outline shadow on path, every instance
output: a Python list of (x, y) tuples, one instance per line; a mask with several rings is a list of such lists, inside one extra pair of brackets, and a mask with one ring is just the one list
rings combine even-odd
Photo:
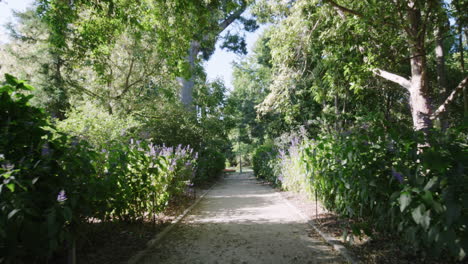
[(230, 175), (215, 186), (182, 222), (146, 253), (139, 263), (345, 263), (341, 257), (322, 241), (307, 236), (308, 225), (292, 209), (288, 207), (270, 187), (259, 184), (250, 173), (241, 174), (237, 173)]

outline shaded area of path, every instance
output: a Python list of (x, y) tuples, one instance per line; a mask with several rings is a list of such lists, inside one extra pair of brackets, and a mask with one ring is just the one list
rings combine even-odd
[(343, 259), (324, 242), (307, 235), (308, 226), (278, 195), (271, 187), (262, 185), (255, 180), (250, 173), (241, 174), (237, 173), (226, 177), (216, 185), (182, 222), (146, 253), (139, 263), (275, 263), (344, 263)]

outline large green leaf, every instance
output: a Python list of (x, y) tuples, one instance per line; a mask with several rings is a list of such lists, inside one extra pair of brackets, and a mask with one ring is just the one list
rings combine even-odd
[(430, 224), (431, 219), (430, 214), (430, 210), (426, 210), (424, 205), (422, 204), (420, 205), (412, 211), (412, 215), (413, 219), (417, 224), (421, 225), (424, 229), (428, 229)]
[(400, 211), (403, 212), (411, 202), (411, 197), (408, 192), (402, 192), (399, 198), (400, 206)]

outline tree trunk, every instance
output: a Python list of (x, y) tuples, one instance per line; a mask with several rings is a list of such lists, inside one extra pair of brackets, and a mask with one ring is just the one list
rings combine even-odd
[[(463, 75), (465, 74), (464, 55), (463, 36), (463, 31), (462, 26), (459, 21), (458, 25), (459, 35), (459, 40), (460, 58), (460, 62), (461, 68)], [(464, 119), (467, 120), (468, 120), (468, 95), (467, 88), (466, 86), (463, 90), (464, 111)], [(465, 36), (467, 35), (467, 31), (465, 29)]]
[[(436, 37), (436, 46), (435, 50), (437, 69), (437, 77), (438, 85), (445, 99), (448, 96), (450, 92), (448, 89), (446, 74), (445, 57), (445, 52), (443, 42), (443, 38), (445, 25), (440, 25), (437, 29), (435, 33)], [(444, 132), (448, 127), (447, 113), (443, 113), (440, 118), (441, 128)]]
[(193, 100), (193, 91), (195, 83), (195, 68), (197, 56), (200, 50), (200, 43), (197, 41), (191, 41), (188, 55), (186, 59), (189, 66), (190, 76), (189, 80), (184, 77), (176, 77), (181, 87), (181, 101), (186, 108), (192, 108)]
[(431, 114), (431, 107), (429, 103), (429, 90), (427, 78), (427, 69), (425, 49), (425, 31), (421, 17), (421, 11), (417, 6), (416, 1), (410, 1), (408, 8), (408, 18), (409, 22), (408, 35), (411, 59), (411, 82), (409, 90), (410, 94), (410, 103), (413, 122), (413, 126), (416, 131), (423, 131), (427, 134), (432, 127), (432, 122), (430, 118)]

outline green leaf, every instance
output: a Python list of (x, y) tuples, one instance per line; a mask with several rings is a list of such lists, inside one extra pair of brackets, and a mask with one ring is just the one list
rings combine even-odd
[(432, 206), (437, 213), (442, 213), (444, 210), (442, 206), (439, 202), (434, 201), (432, 204)]
[(12, 218), (15, 214), (21, 210), (22, 209), (15, 209), (11, 211), (8, 215), (8, 219)]
[(439, 228), (436, 226), (432, 226), (434, 227), (431, 227), (428, 233), (428, 237), (430, 241), (432, 241), (437, 242), (439, 238), (440, 232)]
[(447, 208), (446, 217), (447, 225), (449, 226), (459, 218), (461, 209), (459, 205), (454, 203), (455, 202), (450, 202), (447, 204)]
[(32, 184), (34, 184), (38, 181), (39, 177), (36, 177), (32, 180)]
[(430, 214), (430, 210), (425, 211), (425, 206), (421, 204), (417, 208), (412, 211), (412, 215), (413, 219), (416, 223), (420, 225), (425, 229), (429, 228), (430, 222), (431, 221)]
[(71, 221), (72, 219), (72, 210), (69, 208), (71, 207), (65, 206), (63, 209), (62, 213), (64, 217), (65, 220), (67, 221)]
[(438, 178), (436, 177), (432, 177), (426, 185), (425, 184), (424, 190), (428, 190), (432, 188), (437, 182)]
[(5, 79), (7, 83), (13, 86), (16, 86), (18, 84), (18, 80), (13, 76), (7, 73), (5, 73)]
[(8, 178), (12, 175), (12, 171), (8, 171), (4, 173), (3, 172), (2, 177), (7, 178)]
[(7, 188), (12, 192), (16, 191), (15, 190), (15, 184), (13, 183), (8, 183), (10, 184), (6, 184)]
[(403, 192), (400, 196), (399, 198), (400, 206), (400, 211), (403, 212), (410, 203), (411, 201), (411, 197), (407, 192)]
[(429, 191), (425, 191), (422, 196), (422, 199), (427, 203), (425, 204), (432, 205), (434, 201), (433, 198), (432, 193)]

